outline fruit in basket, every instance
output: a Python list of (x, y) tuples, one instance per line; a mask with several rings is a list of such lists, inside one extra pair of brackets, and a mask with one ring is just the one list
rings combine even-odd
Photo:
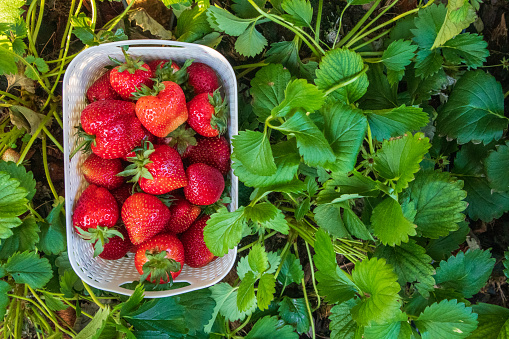
[(109, 228), (113, 227), (116, 224), (119, 217), (119, 211), (117, 203), (114, 197), (106, 188), (91, 184), (83, 191), (83, 192), (77, 202), (72, 218), (73, 224), (77, 232), (87, 231), (91, 228), (97, 228), (97, 226), (103, 226)]
[(188, 181), (188, 185), (184, 189), (184, 193), (187, 200), (191, 203), (197, 205), (209, 205), (218, 201), (225, 187), (225, 182), (222, 174), (218, 169), (202, 163), (197, 163), (189, 166), (186, 171)]
[(220, 82), (218, 77), (214, 70), (209, 66), (204, 63), (193, 63), (187, 68), (187, 72), (189, 76), (188, 83), (193, 90), (196, 95), (203, 93), (211, 93), (217, 90), (220, 86)]
[(213, 137), (222, 134), (226, 131), (227, 125), (226, 102), (224, 102), (218, 90), (213, 93), (203, 93), (196, 96), (187, 103), (188, 115), (188, 124), (199, 134), (206, 137)]
[(120, 173), (123, 169), (123, 167), (120, 159), (104, 159), (92, 153), (89, 156), (82, 165), (81, 169), (85, 178), (89, 183), (104, 187), (111, 191), (123, 185), (124, 179), (116, 174)]
[(110, 83), (110, 70), (104, 74), (91, 85), (88, 89), (86, 93), (87, 98), (90, 103), (95, 101), (111, 99), (115, 100), (116, 99), (121, 99), (121, 97), (113, 88)]
[(173, 73), (179, 70), (180, 70), (180, 66), (178, 66), (178, 64), (172, 60), (157, 59), (147, 63), (151, 69), (155, 72), (159, 69), (162, 69), (166, 64), (170, 64), (169, 65), (173, 71)]
[(226, 175), (230, 169), (230, 148), (228, 142), (222, 135), (218, 137), (208, 138), (202, 138), (197, 142), (196, 146), (192, 146), (188, 148), (183, 157), (189, 164), (200, 163), (204, 163), (217, 169), (224, 175)]
[(185, 252), (185, 258), (186, 264), (193, 268), (197, 268), (205, 266), (213, 260), (215, 256), (210, 251), (207, 247), (204, 240), (203, 230), (206, 225), (207, 220), (211, 219), (209, 215), (205, 215), (196, 221), (180, 236)]
[(171, 217), (168, 224), (166, 228), (167, 231), (177, 234), (186, 231), (197, 218), (201, 212), (201, 208), (188, 202), (184, 197), (179, 195), (175, 195), (174, 200), (169, 208), (171, 213)]
[(133, 184), (129, 183), (124, 183), (124, 184), (117, 188), (111, 191), (112, 194), (116, 200), (120, 209), (122, 206), (125, 202), (132, 194), (133, 188)]
[(135, 103), (118, 100), (103, 100), (101, 101), (96, 101), (86, 106), (81, 115), (81, 131), (80, 136), (85, 138), (83, 145), (90, 147), (92, 152), (103, 158), (108, 159), (121, 158), (141, 143), (141, 141), (145, 134), (140, 123), (135, 114)]
[(125, 62), (110, 58), (114, 62), (118, 65), (110, 71), (110, 83), (113, 88), (125, 101), (132, 97), (132, 93), (135, 92), (143, 85), (150, 87), (153, 85), (153, 81), (154, 73), (149, 66), (149, 65), (138, 59), (133, 58), (122, 49), (125, 57)]
[(167, 283), (177, 277), (181, 273), (185, 259), (184, 248), (181, 241), (175, 235), (167, 233), (163, 233), (155, 236), (138, 246), (135, 256), (135, 267), (142, 276), (140, 281), (147, 280), (157, 283)]
[(162, 231), (163, 231), (169, 220), (171, 215), (168, 207), (156, 197), (152, 195), (143, 193), (135, 193), (126, 200), (122, 207), (121, 216), (133, 245), (139, 245)]
[(129, 250), (131, 250), (133, 245), (130, 240), (127, 231), (123, 226), (117, 230), (121, 233), (122, 237), (118, 236), (115, 236), (111, 238), (104, 244), (104, 248), (98, 256), (102, 258), (108, 260), (117, 260), (125, 256)]
[(184, 93), (182, 89), (177, 83), (170, 81), (163, 81), (152, 89), (144, 86), (137, 94), (138, 100), (136, 103), (136, 114), (138, 118), (143, 125), (149, 132), (158, 137), (164, 137), (173, 131), (188, 119), (188, 113), (186, 105), (186, 101)]

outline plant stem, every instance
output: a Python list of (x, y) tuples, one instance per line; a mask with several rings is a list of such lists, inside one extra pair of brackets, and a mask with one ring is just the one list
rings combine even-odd
[(354, 82), (365, 73), (366, 73), (369, 68), (369, 66), (364, 64), (364, 68), (360, 71), (351, 76), (347, 77), (341, 82), (327, 90), (325, 93), (326, 96), (340, 88), (344, 87)]
[[(3, 91), (0, 90), (0, 95), (9, 97), (11, 99), (17, 102), (18, 103), (22, 104), (24, 106), (30, 106), (29, 103), (28, 103), (20, 98), (11, 94), (7, 92)], [(0, 100), (3, 100), (3, 96), (2, 98)]]
[(55, 111), (53, 116), (62, 129), (63, 129), (63, 123), (61, 118), (60, 117), (59, 113)]
[(105, 309), (105, 305), (100, 302), (95, 295), (91, 288), (82, 280), (82, 282), (85, 288), (89, 294), (92, 299), (100, 308)]
[(290, 247), (290, 236), (281, 253), (281, 261), (279, 266), (274, 275), (275, 280), (276, 279), (280, 272), (282, 268), (284, 262), (288, 253), (288, 251)]
[(231, 338), (232, 335), (233, 336), (248, 324), (251, 318), (251, 314), (250, 314), (243, 323), (229, 334)]
[[(131, 1), (122, 13), (112, 22), (110, 27), (106, 30), (108, 31), (111, 31), (122, 19), (128, 12), (132, 6), (135, 2), (136, 1)], [(105, 26), (106, 28), (106, 25)]]
[[(250, 248), (259, 241), (255, 241), (241, 248), (236, 252), (239, 253)], [(272, 231), (274, 232), (271, 232), (264, 238), (265, 240), (269, 238), (278, 233), (277, 231)]]
[(361, 34), (372, 25), (383, 15), (394, 6), (398, 3), (399, 0), (394, 0), (390, 5), (385, 7), (377, 16), (361, 28), (358, 32), (354, 38), (355, 40), (355, 37), (360, 35)]
[(374, 11), (378, 6), (380, 4), (381, 0), (376, 0), (372, 6), (355, 26), (350, 30), (348, 34), (341, 39), (338, 44), (338, 48), (344, 45), (346, 41), (347, 41), (361, 28), (364, 23)]
[(315, 41), (318, 45), (320, 38), (320, 28), (322, 16), (323, 6), (323, 0), (319, 0), (317, 16), (316, 22), (315, 33)]
[[(312, 338), (315, 339), (316, 337), (314, 322), (311, 309), (308, 298), (304, 278), (302, 278), (301, 281), (302, 288), (308, 314), (312, 330)], [(298, 260), (300, 260), (299, 256), (297, 243), (295, 241), (294, 245), (294, 249), (295, 255)]]
[(314, 271), (313, 259), (310, 252), (309, 245), (307, 242), (305, 242), (308, 258), (310, 265), (310, 269), (312, 278), (312, 282), (313, 286), (317, 299), (317, 305), (313, 310), (313, 312), (320, 308), (321, 304), (321, 299), (317, 289)]
[(393, 29), (391, 28), (379, 34), (373, 38), (366, 41), (359, 45), (355, 46), (350, 49), (353, 51), (355, 51), (379, 39), (390, 32)]
[(44, 169), (48, 184), (52, 193), (53, 194), (55, 199), (58, 200), (59, 197), (55, 189), (51, 178), (50, 175), (47, 158), (46, 138), (46, 134), (43, 134), (42, 139), (42, 147), (43, 163)]
[(372, 140), (372, 135), (371, 130), (369, 124), (368, 124), (367, 128), (367, 132), (369, 147), (370, 153), (372, 156), (375, 152), (374, 153), (374, 148)]
[(18, 160), (17, 165), (20, 165), (24, 160), (30, 148), (37, 137), (41, 131), (43, 126), (48, 122), (53, 114), (53, 111), (50, 111), (43, 120), (40, 124), (36, 131), (34, 133), (29, 141), (23, 150), (22, 154), (20, 155), (20, 159)]
[[(46, 127), (47, 126), (43, 126), (43, 131), (45, 132), (45, 136), (46, 134), (63, 154), (64, 151), (63, 147), (56, 139), (49, 131)], [(55, 114), (54, 116), (56, 116)]]
[(71, 2), (68, 19), (66, 25), (66, 26), (60, 45), (59, 58), (55, 61), (59, 62), (61, 60), (65, 61), (66, 58), (62, 58), (64, 52), (64, 48), (66, 41), (66, 37), (68, 36), (71, 26), (71, 19), (73, 15), (76, 0), (72, 0)]
[(248, 64), (238, 65), (233, 67), (234, 70), (240, 69), (253, 68), (264, 67), (262, 66), (270, 65), (268, 64), (263, 61), (261, 62)]
[(43, 16), (44, 12), (45, 0), (40, 0), (39, 10), (39, 14), (37, 19), (37, 23), (33, 33), (32, 38), (34, 45), (37, 41), (37, 39), (41, 24), (42, 24)]

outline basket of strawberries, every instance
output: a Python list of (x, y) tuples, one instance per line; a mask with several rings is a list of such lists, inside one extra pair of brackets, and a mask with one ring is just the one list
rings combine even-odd
[(69, 64), (64, 79), (63, 108), (67, 237), (69, 259), (78, 276), (88, 284), (99, 289), (129, 295), (133, 292), (133, 282), (149, 281), (145, 297), (165, 297), (204, 288), (219, 282), (230, 270), (235, 262), (236, 248), (219, 259), (209, 252), (203, 238), (203, 230), (212, 210), (224, 205), (234, 211), (237, 207), (238, 181), (230, 167), (231, 137), (237, 134), (237, 91), (235, 74), (227, 60), (218, 52), (205, 46), (172, 41), (150, 40), (138, 40), (110, 43), (85, 49)]

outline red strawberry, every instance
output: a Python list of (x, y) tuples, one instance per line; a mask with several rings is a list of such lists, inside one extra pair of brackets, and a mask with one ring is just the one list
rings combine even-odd
[(173, 234), (164, 233), (155, 236), (138, 246), (135, 256), (135, 267), (142, 276), (140, 281), (147, 280), (157, 283), (163, 283), (172, 282), (180, 273), (184, 264), (185, 259), (184, 248), (180, 240)]
[(125, 201), (122, 207), (121, 216), (133, 245), (138, 245), (164, 230), (171, 216), (169, 209), (156, 197), (145, 193), (135, 193)]
[(191, 203), (197, 205), (209, 205), (218, 201), (225, 187), (224, 179), (220, 171), (212, 167), (202, 163), (197, 163), (189, 166), (186, 171), (188, 179), (188, 185), (184, 189), (184, 193), (187, 200)]
[(188, 124), (199, 134), (203, 136), (210, 137), (218, 136), (219, 134), (223, 134), (226, 130), (227, 125), (226, 104), (222, 99), (219, 91), (212, 93), (203, 93), (196, 96), (187, 104), (188, 114)]
[(150, 87), (153, 85), (153, 81), (154, 73), (148, 65), (138, 59), (134, 59), (130, 56), (122, 49), (126, 61), (123, 63), (115, 59), (111, 58), (110, 59), (119, 65), (111, 70), (110, 77), (110, 83), (113, 88), (125, 101), (132, 97), (134, 92), (143, 85)]
[(170, 66), (173, 70), (173, 72), (180, 70), (180, 66), (178, 66), (178, 64), (172, 60), (168, 60), (159, 59), (155, 60), (148, 62), (148, 66), (155, 72), (159, 69), (162, 69), (168, 62), (170, 65)]
[(165, 138), (159, 138), (158, 143), (161, 144), (166, 144), (172, 147), (178, 151), (181, 155), (185, 154), (186, 150), (191, 146), (197, 145), (197, 141), (195, 137), (196, 133), (193, 129), (187, 126), (187, 124), (183, 124), (176, 129), (172, 132)]
[(88, 89), (86, 93), (87, 98), (89, 102), (92, 102), (100, 100), (114, 99), (121, 99), (120, 95), (114, 90), (110, 83), (110, 70), (104, 74), (91, 85)]
[[(120, 158), (129, 152), (135, 147), (140, 144), (144, 134), (141, 124), (137, 118), (134, 111), (135, 105), (134, 103), (118, 100), (103, 100), (96, 101), (86, 106), (81, 115), (81, 125), (82, 131), (79, 136), (86, 138), (81, 146), (90, 147), (93, 152), (102, 158), (109, 159)], [(70, 155), (72, 156), (82, 147), (79, 147)]]
[(124, 181), (122, 177), (116, 175), (123, 170), (122, 164), (120, 159), (104, 159), (92, 153), (85, 161), (82, 165), (81, 169), (85, 178), (89, 183), (104, 187), (109, 190), (113, 190), (121, 186)]
[(210, 138), (203, 138), (199, 140), (196, 146), (190, 146), (183, 156), (190, 164), (199, 163), (204, 163), (217, 169), (224, 175), (226, 175), (230, 169), (230, 147), (226, 139), (222, 136), (218, 137)]
[(140, 144), (136, 146), (133, 150), (125, 155), (125, 156), (121, 158), (126, 161), (130, 161), (127, 159), (131, 157), (136, 157), (136, 154), (135, 149), (139, 147), (143, 147), (145, 141), (148, 141), (154, 144), (159, 142), (157, 142), (159, 138), (156, 137), (145, 128), (142, 125), (142, 131), (143, 129), (145, 135), (144, 136)]
[(104, 244), (104, 248), (99, 256), (100, 257), (107, 260), (116, 260), (124, 257), (127, 253), (131, 249), (133, 245), (130, 240), (126, 229), (123, 227), (118, 229), (122, 236), (115, 236), (111, 238)]
[(172, 233), (178, 234), (183, 232), (187, 230), (196, 219), (201, 212), (201, 208), (197, 206), (190, 204), (184, 197), (180, 196), (175, 196), (175, 200), (174, 200), (169, 208), (172, 216), (167, 226), (166, 230)]
[(113, 227), (116, 223), (119, 217), (119, 211), (117, 203), (114, 197), (106, 188), (91, 184), (83, 191), (83, 192), (77, 202), (72, 218), (75, 229), (79, 234), (82, 231), (87, 231), (91, 228), (97, 228), (97, 226)]
[[(184, 93), (180, 86), (174, 82), (170, 81), (163, 81), (156, 89), (158, 92), (156, 96), (152, 95), (141, 96), (136, 103), (136, 115), (147, 130), (158, 137), (164, 137), (174, 130), (186, 121), (188, 117), (188, 113), (186, 105), (186, 101)], [(156, 93), (144, 92), (142, 90), (141, 94), (154, 94)]]
[(127, 199), (132, 195), (133, 185), (129, 183), (126, 183), (121, 186), (111, 191), (112, 194), (116, 200), (120, 209)]
[(196, 268), (203, 267), (212, 261), (215, 256), (210, 251), (206, 245), (204, 239), (203, 230), (206, 225), (207, 220), (209, 220), (211, 216), (205, 215), (193, 223), (188, 230), (187, 230), (179, 237), (184, 247), (186, 264), (191, 267)]
[(196, 95), (203, 93), (212, 93), (220, 87), (220, 82), (218, 77), (214, 70), (209, 66), (205, 64), (201, 63), (193, 63), (187, 68), (187, 72), (189, 76), (188, 83), (193, 89)]

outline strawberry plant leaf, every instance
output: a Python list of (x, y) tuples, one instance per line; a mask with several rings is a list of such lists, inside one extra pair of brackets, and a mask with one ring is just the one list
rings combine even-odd
[(135, 289), (133, 293), (129, 298), (128, 300), (123, 303), (121, 308), (120, 311), (120, 316), (124, 317), (123, 316), (132, 312), (139, 307), (142, 302), (144, 298), (144, 292), (145, 292), (143, 284), (138, 284)]
[(507, 308), (496, 305), (483, 303), (481, 303), (472, 306), (473, 311), (478, 315), (477, 322), (478, 320), (478, 326), (468, 338), (475, 339), (489, 339), (506, 338), (509, 331), (509, 311)]
[(60, 203), (52, 209), (45, 222), (40, 223), (40, 238), (38, 246), (41, 250), (48, 254), (58, 254), (66, 249), (65, 215), (62, 209), (64, 203)]
[(428, 138), (424, 137), (424, 133), (416, 133), (415, 135), (407, 134), (400, 139), (384, 141), (381, 149), (376, 152), (375, 159), (374, 168), (380, 176), (386, 179), (397, 182), (394, 188), (397, 192), (401, 192), (404, 188), (408, 187), (408, 183), (414, 179), (414, 174), (420, 169), (419, 165), (431, 145)]
[(367, 229), (366, 226), (360, 219), (352, 210), (350, 207), (344, 207), (343, 210), (343, 221), (346, 228), (350, 234), (360, 239), (374, 241), (374, 240), (371, 234)]
[(282, 9), (288, 14), (282, 16), (285, 20), (292, 23), (297, 26), (304, 27), (311, 27), (311, 23), (313, 14), (313, 9), (310, 2), (305, 0), (283, 0), (281, 4)]
[(42, 291), (42, 295), (44, 296), (44, 301), (46, 305), (50, 310), (54, 311), (58, 311), (67, 309), (70, 306), (66, 304), (59, 298), (45, 291)]
[(220, 31), (233, 36), (239, 36), (245, 32), (253, 21), (252, 19), (245, 19), (239, 18), (232, 14), (226, 10), (215, 6), (211, 6), (206, 10), (207, 20), (211, 27), (218, 31)]
[(28, 194), (27, 190), (19, 185), (22, 184), (17, 179), (13, 178), (6, 172), (0, 172), (0, 239), (6, 239), (13, 235), (12, 228), (19, 226), (23, 222), (16, 216), (18, 216), (26, 212), (28, 208), (25, 204), (29, 201), (25, 198)]
[(256, 30), (255, 26), (256, 22), (253, 22), (237, 39), (235, 43), (235, 49), (238, 53), (247, 57), (252, 57), (262, 52), (264, 48), (268, 44), (267, 40), (261, 33)]
[(437, 240), (433, 239), (428, 242), (426, 249), (427, 254), (431, 256), (435, 261), (438, 261), (446, 259), (450, 256), (452, 252), (458, 249), (460, 244), (464, 243), (467, 235), (470, 231), (468, 224), (464, 220), (463, 222), (458, 223), (459, 229), (450, 233), (444, 237), (439, 237)]
[(51, 266), (47, 258), (40, 258), (36, 251), (32, 252), (26, 251), (27, 252), (16, 253), (9, 258), (3, 267), (13, 278), (16, 283), (21, 284), (28, 284), (34, 289), (38, 289), (43, 287), (48, 283), (52, 276), (52, 271)]
[(258, 284), (257, 297), (257, 303), (258, 307), (261, 311), (268, 309), (269, 306), (274, 298), (274, 293), (276, 292), (275, 288), (275, 284), (276, 280), (273, 274), (266, 273), (261, 276)]
[(470, 68), (476, 68), (482, 66), (489, 54), (487, 47), (489, 45), (483, 40), (482, 36), (475, 34), (463, 33), (456, 36), (452, 39), (446, 42), (442, 47), (442, 52), (445, 59), (448, 63), (458, 65), (462, 63), (466, 64)]
[(404, 313), (398, 310), (393, 318), (384, 323), (380, 324), (371, 324), (371, 326), (365, 328), (364, 333), (364, 338), (368, 339), (389, 338), (396, 338), (398, 339), (411, 338), (412, 334), (412, 329), (408, 321), (408, 316)]
[(294, 135), (296, 139), (299, 153), (303, 158), (305, 163), (310, 166), (322, 166), (329, 162), (333, 162), (336, 158), (328, 142), (325, 138), (323, 134), (314, 123), (307, 114), (301, 111), (297, 111), (295, 114), (279, 126), (272, 126), (273, 128), (278, 130), (287, 135)]
[(229, 212), (224, 206), (212, 215), (204, 229), (204, 239), (207, 246), (214, 255), (221, 256), (229, 252), (227, 251), (236, 246), (240, 241), (242, 237), (242, 232), (246, 223), (246, 219), (243, 213), (245, 207), (241, 207), (235, 211)]
[(0, 74), (5, 75), (11, 74), (14, 75), (18, 73), (18, 68), (16, 63), (14, 59), (7, 49), (0, 47)]
[(506, 141), (505, 145), (497, 145), (495, 150), (490, 152), (488, 156), (484, 161), (486, 172), (487, 178), (492, 188), (497, 191), (509, 191), (509, 177), (507, 174), (507, 168), (509, 168), (509, 141)]
[[(250, 18), (255, 17), (259, 15), (258, 11), (247, 1), (249, 0), (233, 0), (233, 4), (231, 6), (232, 9), (236, 14), (242, 18)], [(257, 6), (263, 9), (264, 8), (267, 1), (268, 0), (254, 0)]]
[(477, 16), (475, 11), (468, 1), (460, 0), (449, 0), (447, 7), (447, 13), (439, 31), (431, 48), (433, 49), (441, 46), (448, 41), (459, 34), (465, 29), (467, 28), (476, 20)]
[(282, 103), (285, 98), (285, 91), (291, 78), (291, 73), (280, 64), (271, 64), (260, 69), (251, 81), (251, 94), (253, 97), (253, 110), (263, 123), (271, 114), (272, 109)]
[[(135, 21), (137, 26), (141, 28), (142, 31), (147, 31), (151, 34), (159, 38), (169, 40), (173, 38), (173, 35), (171, 31), (165, 29), (160, 23), (147, 13), (147, 11), (143, 8), (138, 8), (128, 13), (127, 17), (129, 21)], [(203, 15), (201, 20), (207, 24), (205, 15)], [(197, 23), (200, 19), (199, 15), (195, 15)], [(178, 24), (181, 20), (178, 20), (177, 23)], [(198, 14), (200, 9), (198, 7)]]
[(196, 6), (191, 9), (185, 10), (181, 13), (177, 21), (177, 26), (175, 30), (175, 34), (178, 38), (177, 41), (190, 42), (195, 42), (199, 39), (203, 38), (208, 34), (212, 32), (212, 28), (210, 27), (205, 9), (205, 7), (201, 6)]
[(443, 23), (446, 17), (447, 9), (443, 4), (437, 5), (433, 4), (418, 11), (418, 16), (414, 20), (415, 28), (410, 30), (414, 36), (413, 41), (417, 43), (420, 49), (431, 49), (435, 41)]
[(397, 71), (404, 71), (405, 67), (409, 65), (414, 57), (415, 56), (415, 52), (418, 46), (410, 44), (413, 42), (406, 40), (401, 39), (392, 42), (383, 53), (381, 61), (386, 66), (388, 70)]
[(20, 186), (26, 189), (28, 193), (26, 197), (30, 202), (35, 194), (36, 190), (36, 182), (33, 177), (33, 173), (31, 171), (27, 172), (25, 167), (21, 165), (17, 165), (16, 163), (12, 162), (0, 161), (0, 171), (5, 172), (9, 174), (11, 178), (15, 178), (20, 182)]
[[(212, 292), (212, 297), (216, 302), (216, 306), (213, 314), (221, 313), (224, 317), (230, 321), (243, 320), (247, 316), (251, 314), (256, 308), (256, 301), (257, 300), (253, 299), (246, 311), (240, 311), (237, 305), (238, 288), (232, 288), (229, 284), (225, 283), (221, 283), (215, 285), (210, 288)], [(211, 320), (205, 328), (206, 332), (210, 330), (213, 324), (215, 317), (213, 316)]]
[(298, 334), (293, 331), (293, 326), (287, 325), (282, 321), (278, 320), (277, 316), (266, 316), (257, 321), (249, 333), (244, 337), (247, 339), (265, 338), (276, 337), (279, 339), (298, 339)]
[(481, 70), (466, 72), (458, 81), (453, 89), (447, 102), (439, 113), (437, 120), (437, 128), (440, 133), (446, 135), (450, 138), (457, 138), (458, 144), (464, 144), (472, 141), (476, 143), (482, 142), (486, 145), (494, 139), (497, 140), (502, 137), (503, 130), (507, 127), (509, 119), (504, 116), (504, 96), (501, 84), (497, 82), (495, 78)]
[(325, 204), (319, 205), (314, 209), (315, 219), (318, 226), (329, 233), (335, 238), (347, 238), (351, 236), (345, 227), (341, 216), (340, 208), (344, 206), (339, 203), (334, 204), (330, 204)]
[(353, 280), (359, 289), (367, 295), (357, 305), (353, 307), (351, 312), (354, 320), (359, 324), (364, 326), (369, 324), (373, 321), (380, 323), (389, 320), (400, 307), (400, 298), (398, 294), (401, 288), (397, 281), (398, 278), (393, 270), (393, 266), (386, 263), (385, 259), (379, 259), (374, 258), (356, 263), (355, 267), (352, 273)]
[(285, 99), (276, 107), (271, 112), (272, 116), (277, 117), (284, 117), (296, 109), (302, 108), (308, 112), (313, 112), (321, 107), (325, 100), (324, 93), (314, 85), (310, 84), (304, 79), (297, 79), (290, 82), (285, 89)]
[(283, 213), (271, 203), (259, 203), (252, 206), (246, 206), (245, 209), (244, 214), (246, 218), (258, 223), (263, 227), (275, 230), (284, 234), (288, 234), (289, 229), (288, 224)]
[(357, 322), (353, 320), (351, 312), (352, 308), (358, 304), (358, 300), (350, 299), (350, 300), (334, 306), (331, 310), (329, 329), (331, 330), (331, 339), (348, 339), (361, 338), (364, 330), (364, 328), (359, 326)]
[(285, 296), (279, 304), (278, 312), (282, 319), (288, 324), (293, 326), (299, 334), (305, 333), (309, 331), (310, 326), (310, 322), (307, 311), (305, 299), (301, 298), (297, 298), (295, 299)]
[(98, 338), (101, 334), (106, 326), (107, 320), (110, 315), (111, 311), (108, 305), (104, 308), (99, 309), (92, 319), (87, 325), (87, 326), (80, 331), (75, 337), (75, 338), (79, 339)]
[(474, 331), (477, 325), (477, 315), (473, 313), (471, 307), (466, 307), (464, 303), (458, 303), (457, 300), (444, 300), (439, 303), (435, 303), (425, 309), (414, 322), (418, 329), (423, 339), (442, 338), (466, 338), (470, 333)]
[(377, 257), (386, 259), (387, 263), (392, 265), (396, 274), (398, 275), (398, 281), (400, 285), (417, 282), (416, 287), (420, 294), (427, 298), (430, 290), (432, 292), (435, 281), (432, 276), (434, 272), (434, 268), (431, 264), (432, 260), (426, 253), (425, 249), (417, 244), (416, 241), (411, 239), (408, 243), (403, 243), (399, 246), (392, 247), (388, 246), (381, 246), (377, 248), (374, 254)]
[(39, 228), (33, 216), (28, 216), (22, 221), (21, 225), (11, 229), (14, 234), (10, 237), (1, 241), (0, 247), (0, 259), (6, 260), (16, 252), (30, 251), (35, 249), (35, 246), (39, 240)]
[(269, 268), (268, 262), (268, 258), (267, 254), (261, 244), (257, 243), (252, 248), (247, 256), (250, 269), (258, 277)]
[(255, 131), (247, 130), (249, 131), (241, 131), (238, 135), (234, 136), (232, 142), (234, 155), (237, 160), (241, 162), (246, 169), (251, 172), (263, 176), (269, 176), (275, 174), (277, 169), (273, 156), (271, 147), (270, 146), (269, 137), (267, 134)]
[(416, 75), (422, 78), (426, 78), (435, 74), (441, 70), (443, 62), (443, 58), (438, 50), (430, 50), (424, 49), (426, 50), (420, 50), (417, 52), (416, 61), (415, 68), (416, 66)]
[(286, 257), (282, 265), (279, 275), (277, 276), (277, 280), (285, 287), (292, 283), (300, 283), (304, 277), (304, 273), (301, 265), (299, 260), (295, 256), (293, 253), (289, 253)]
[(367, 116), (368, 122), (374, 137), (379, 141), (402, 135), (408, 131), (418, 131), (428, 123), (429, 119), (428, 114), (422, 110), (422, 108), (403, 105), (395, 108), (378, 110), (365, 110), (364, 112)]
[(327, 166), (334, 172), (350, 172), (354, 167), (360, 147), (365, 136), (367, 127), (366, 119), (360, 110), (339, 103), (334, 105), (329, 105), (323, 108), (320, 112), (324, 118), (324, 134), (332, 149), (336, 158), (334, 161)]
[(6, 313), (6, 309), (8, 304), (9, 304), (10, 299), (7, 295), (8, 293), (11, 289), (11, 287), (6, 281), (0, 280), (0, 318), (3, 319)]
[(0, 7), (0, 22), (3, 23), (12, 23), (12, 24), (16, 23), (20, 16), (22, 12), (21, 7), (25, 5), (25, 1), (21, 0), (6, 0), (1, 2)]
[(416, 225), (406, 218), (403, 212), (401, 205), (395, 200), (390, 197), (387, 197), (374, 208), (371, 217), (371, 224), (375, 236), (385, 245), (393, 246), (408, 242), (410, 236), (416, 235)]
[(256, 298), (254, 289), (254, 285), (258, 279), (252, 271), (248, 271), (245, 275), (240, 284), (238, 290), (237, 301), (237, 305), (238, 309), (242, 312), (247, 311), (253, 303), (256, 303)]
[(460, 251), (456, 256), (452, 256), (446, 261), (441, 261), (440, 266), (436, 269), (435, 280), (442, 288), (448, 288), (453, 289), (463, 294), (466, 298), (470, 298), (480, 290), (486, 283), (492, 271), (495, 264), (495, 258), (491, 258), (491, 254), (489, 250), (469, 250), (465, 253)]
[[(354, 52), (346, 49), (333, 49), (325, 54), (320, 63), (319, 68), (316, 72), (317, 78), (315, 82), (319, 89), (326, 92), (343, 81), (347, 78), (353, 76), (363, 70), (364, 66), (361, 56)], [(355, 102), (359, 99), (366, 93), (368, 86), (368, 79), (366, 74), (361, 74), (356, 80), (349, 84), (335, 90), (330, 94), (336, 101), (348, 104)]]
[(186, 325), (189, 330), (187, 334), (188, 336), (197, 335), (203, 330), (203, 326), (210, 321), (215, 302), (211, 296), (211, 291), (208, 289), (202, 289), (179, 295), (179, 304), (185, 307), (185, 311), (184, 316), (186, 320)]
[(449, 83), (448, 77), (442, 68), (434, 74), (424, 79), (421, 78), (418, 73), (414, 68), (415, 67), (409, 66), (406, 70), (405, 78), (407, 82), (407, 87), (408, 95), (413, 99), (408, 103), (416, 105), (431, 99), (431, 96), (436, 94), (444, 87)]
[(318, 63), (314, 61), (309, 61), (304, 64), (301, 60), (299, 54), (299, 43), (300, 39), (297, 35), (292, 41), (285, 41), (272, 43), (270, 48), (265, 55), (267, 63), (281, 64), (290, 70), (291, 73), (301, 78), (305, 78), (309, 81), (313, 81), (316, 77), (315, 73), (318, 66)]
[(413, 222), (417, 225), (417, 233), (425, 237), (436, 239), (441, 236), (446, 236), (450, 232), (458, 229), (458, 223), (464, 220), (465, 217), (462, 212), (466, 209), (467, 204), (464, 200), (467, 196), (466, 192), (462, 190), (463, 186), (463, 181), (452, 179), (450, 174), (446, 172), (430, 171), (424, 172), (420, 171), (416, 176), (414, 181), (410, 183), (408, 188), (404, 194), (408, 199), (414, 203), (417, 211)]
[(357, 171), (353, 171), (353, 175), (350, 176), (346, 173), (333, 173), (333, 177), (325, 183), (324, 187), (325, 188), (318, 193), (317, 202), (322, 203), (329, 203), (345, 194), (357, 194), (363, 196), (378, 196), (379, 192), (379, 189), (376, 182), (372, 179), (364, 176)]

